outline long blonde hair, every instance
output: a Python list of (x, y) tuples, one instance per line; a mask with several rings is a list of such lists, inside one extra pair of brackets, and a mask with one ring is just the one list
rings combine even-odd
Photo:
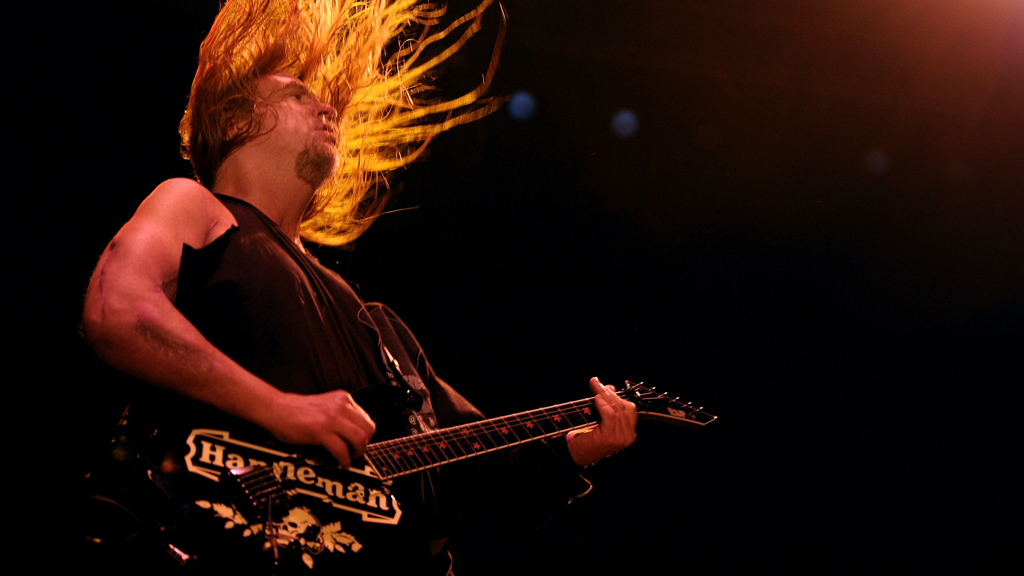
[(494, 75), (503, 30), (502, 26), (489, 67), (478, 86), (462, 96), (445, 100), (425, 100), (429, 75), (481, 29), (483, 13), (495, 0), (482, 0), (477, 7), (440, 30), (436, 30), (445, 8), (410, 0), (231, 0), (225, 3), (200, 48), (199, 63), (187, 107), (179, 127), (183, 157), (191, 161), (197, 179), (209, 187), (221, 162), (233, 150), (260, 133), (259, 119), (254, 113), (256, 80), (266, 72), (288, 71), (307, 84), (320, 99), (339, 111), (339, 166), (334, 175), (322, 185), (303, 218), (301, 233), (304, 239), (326, 245), (343, 245), (357, 238), (383, 211), (389, 192), (386, 174), (417, 159), (434, 136), (454, 126), (482, 117), (500, 105), (500, 101), (483, 97)]

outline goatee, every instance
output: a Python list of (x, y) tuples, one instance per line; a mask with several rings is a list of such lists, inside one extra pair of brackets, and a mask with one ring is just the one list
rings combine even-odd
[(333, 174), (338, 162), (333, 149), (329, 150), (324, 147), (306, 146), (299, 154), (296, 160), (296, 172), (298, 177), (316, 189)]

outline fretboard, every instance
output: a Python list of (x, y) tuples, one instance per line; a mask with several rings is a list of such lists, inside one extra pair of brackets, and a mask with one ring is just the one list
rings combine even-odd
[(367, 447), (366, 457), (376, 468), (384, 480), (440, 466), (449, 463), (504, 449), (512, 446), (559, 435), (597, 422), (597, 413), (591, 399), (587, 399), (510, 415), (371, 444)]

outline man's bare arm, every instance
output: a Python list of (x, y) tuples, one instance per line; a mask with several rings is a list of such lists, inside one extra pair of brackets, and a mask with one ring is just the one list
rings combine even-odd
[(253, 375), (216, 349), (173, 305), (183, 244), (201, 249), (236, 223), (231, 213), (203, 187), (189, 180), (171, 180), (160, 185), (144, 202), (106, 248), (90, 280), (83, 316), (83, 334), (98, 356), (107, 363), (152, 384), (192, 398), (259, 425), (284, 442), (324, 446), (345, 466), (351, 458), (361, 455), (374, 430), (372, 421), (344, 390), (310, 397), (284, 393)]

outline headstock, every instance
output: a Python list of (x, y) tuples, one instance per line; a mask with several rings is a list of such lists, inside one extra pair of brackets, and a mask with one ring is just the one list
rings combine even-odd
[(625, 389), (618, 392), (619, 396), (635, 404), (640, 418), (656, 420), (672, 424), (696, 428), (700, 428), (716, 420), (717, 416), (707, 413), (702, 408), (669, 396), (643, 384), (627, 381)]

